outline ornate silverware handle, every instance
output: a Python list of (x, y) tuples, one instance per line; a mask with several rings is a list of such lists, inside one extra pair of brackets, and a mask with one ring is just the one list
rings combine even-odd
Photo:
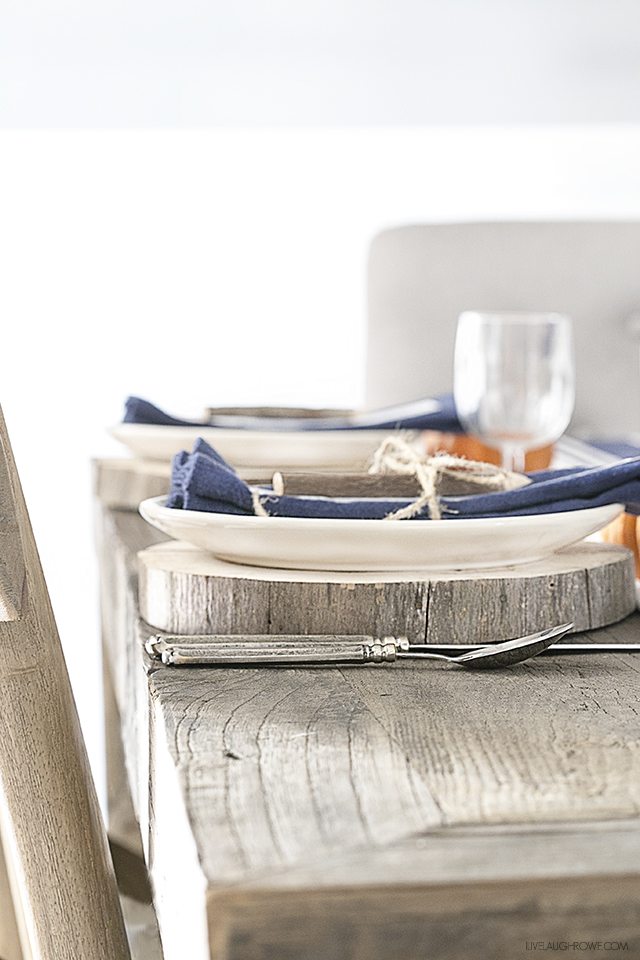
[(147, 652), (167, 665), (186, 666), (190, 665), (295, 664), (332, 664), (336, 663), (373, 664), (395, 661), (400, 650), (408, 650), (408, 640), (389, 638), (379, 639), (368, 636), (244, 636), (228, 635), (182, 636), (157, 633), (149, 636), (145, 645)]

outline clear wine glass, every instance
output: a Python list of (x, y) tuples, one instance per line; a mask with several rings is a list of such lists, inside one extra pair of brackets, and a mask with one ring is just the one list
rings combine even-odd
[(454, 393), (457, 412), (466, 430), (487, 444), (501, 449), (503, 467), (522, 473), (526, 451), (552, 443), (562, 435), (569, 423), (573, 411), (575, 396), (572, 327), (569, 317), (551, 313), (494, 313), (466, 312), (459, 317), (456, 337), (454, 371)]

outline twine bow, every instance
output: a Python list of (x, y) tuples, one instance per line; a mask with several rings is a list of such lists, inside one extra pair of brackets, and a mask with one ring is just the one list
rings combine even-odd
[(453, 455), (442, 453), (431, 456), (426, 455), (401, 436), (390, 436), (384, 440), (374, 454), (369, 474), (390, 474), (415, 476), (421, 490), (419, 496), (408, 505), (388, 514), (384, 519), (389, 520), (411, 519), (427, 508), (430, 519), (441, 520), (443, 511), (438, 493), (438, 486), (443, 477), (449, 477), (471, 481), (486, 492), (494, 492), (515, 489), (529, 482), (528, 478), (484, 462), (467, 460)]

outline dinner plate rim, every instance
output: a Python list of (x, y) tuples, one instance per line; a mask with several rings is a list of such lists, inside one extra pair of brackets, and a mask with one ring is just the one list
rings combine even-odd
[[(374, 527), (379, 527), (382, 521), (378, 519), (344, 518), (252, 516), (244, 514), (228, 514), (209, 511), (198, 511), (180, 508), (170, 508), (166, 506), (167, 495), (144, 499), (139, 505), (139, 512), (144, 516), (144, 508), (152, 511), (162, 511), (160, 517), (166, 513), (168, 518), (186, 517), (195, 517), (201, 519), (214, 519), (220, 522), (237, 522), (247, 527), (261, 527), (268, 523), (271, 527), (278, 526), (291, 529), (311, 523), (338, 524), (341, 530), (354, 525), (359, 529)], [(607, 522), (611, 522), (624, 511), (624, 504), (616, 503), (590, 507), (581, 507), (576, 510), (494, 517), (467, 517), (456, 520), (417, 520), (405, 519), (384, 524), (385, 529), (442, 529), (445, 525), (447, 529), (475, 526), (511, 524), (515, 521), (520, 523), (534, 525), (550, 518), (567, 518), (577, 514), (582, 515), (611, 510), (612, 516)], [(405, 498), (399, 502), (407, 502)]]
[(206, 439), (208, 434), (231, 440), (267, 438), (272, 441), (291, 440), (295, 443), (297, 439), (308, 441), (311, 437), (316, 441), (319, 437), (330, 438), (349, 438), (353, 439), (354, 435), (371, 438), (384, 437), (397, 431), (393, 428), (355, 428), (312, 430), (293, 430), (289, 431), (277, 430), (258, 430), (223, 427), (208, 424), (196, 425), (176, 425), (121, 423), (108, 428), (111, 436), (120, 442), (126, 443), (124, 436), (129, 433), (133, 434), (141, 429), (159, 434), (163, 430), (165, 438), (169, 431), (176, 431), (178, 435), (196, 434), (201, 435)]

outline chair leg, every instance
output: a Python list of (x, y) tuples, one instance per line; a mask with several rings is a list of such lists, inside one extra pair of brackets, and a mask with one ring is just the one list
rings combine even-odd
[(130, 794), (121, 735), (121, 721), (108, 662), (105, 656), (103, 660), (104, 722), (107, 769), (107, 798), (109, 843), (119, 891), (126, 896), (141, 903), (152, 903), (152, 896), (146, 866), (142, 854), (142, 844)]
[(16, 917), (10, 887), (7, 868), (1, 843), (0, 844), (0, 957), (4, 960), (23, 960)]
[(110, 836), (109, 843), (119, 891), (126, 896), (141, 903), (150, 904), (152, 900), (152, 894), (145, 862), (141, 857), (127, 848)]

